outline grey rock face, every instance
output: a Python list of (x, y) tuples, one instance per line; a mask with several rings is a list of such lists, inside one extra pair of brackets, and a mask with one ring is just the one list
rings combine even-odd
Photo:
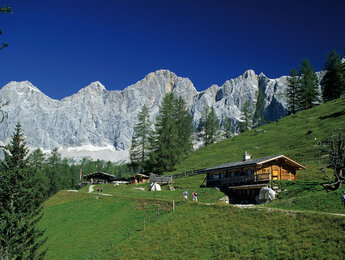
[[(8, 114), (8, 118), (0, 124), (0, 140), (5, 143), (9, 140), (17, 122), (21, 122), (25, 134), (27, 143), (31, 148), (40, 147), (49, 151), (56, 147), (63, 149), (77, 149), (82, 146), (84, 150), (97, 148), (114, 149), (120, 151), (125, 151), (129, 149), (133, 132), (133, 128), (137, 122), (137, 114), (145, 103), (148, 108), (153, 122), (158, 112), (160, 103), (166, 93), (172, 92), (177, 96), (183, 97), (189, 107), (195, 127), (199, 124), (200, 117), (205, 105), (214, 106), (217, 115), (221, 122), (228, 116), (235, 125), (240, 119), (242, 106), (247, 99), (254, 110), (259, 89), (265, 94), (266, 119), (275, 120), (284, 116), (287, 112), (284, 94), (287, 84), (287, 76), (276, 79), (269, 79), (264, 74), (256, 75), (253, 70), (246, 71), (243, 75), (225, 82), (223, 86), (214, 85), (202, 92), (197, 92), (192, 82), (187, 78), (182, 78), (167, 70), (159, 70), (148, 74), (145, 78), (121, 91), (109, 91), (99, 82), (94, 82), (73, 95), (60, 100), (51, 99), (27, 81), (21, 82), (10, 82), (0, 90), (1, 101), (10, 103), (3, 108)], [(125, 157), (122, 152), (121, 160)], [(120, 158), (113, 158), (114, 162)]]

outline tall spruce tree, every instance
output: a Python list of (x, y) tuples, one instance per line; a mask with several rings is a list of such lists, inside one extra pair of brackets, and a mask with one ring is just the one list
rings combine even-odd
[(150, 153), (149, 168), (156, 173), (161, 173), (165, 171), (172, 171), (177, 162), (181, 159), (181, 157), (193, 149), (193, 141), (192, 136), (194, 131), (193, 130), (192, 120), (185, 103), (181, 97), (175, 98), (173, 94), (169, 93), (164, 97), (159, 109), (159, 113), (156, 119), (155, 128), (150, 138), (150, 147), (151, 151)]
[(156, 119), (155, 130), (150, 140), (151, 145), (150, 162), (151, 170), (159, 174), (165, 171), (173, 171), (175, 164), (179, 161), (178, 137), (178, 133), (174, 116), (174, 96), (171, 92), (164, 97), (159, 109), (159, 113)]
[(286, 93), (288, 109), (288, 114), (294, 114), (297, 112), (298, 108), (298, 96), (299, 82), (299, 78), (297, 70), (293, 68), (293, 69), (290, 70), (290, 72), (288, 80), (287, 95)]
[(211, 108), (206, 105), (205, 104), (204, 110), (201, 117), (200, 128), (201, 126), (201, 132), (200, 134), (202, 139), (205, 146), (207, 146), (216, 142), (218, 137), (219, 137), (219, 130), (220, 126), (219, 125), (219, 121), (217, 117), (214, 109), (213, 106)]
[(252, 123), (253, 111), (248, 100), (246, 100), (243, 105), (242, 107), (241, 116), (241, 122), (239, 122), (239, 129), (241, 133), (245, 132), (251, 129), (252, 127)]
[(130, 156), (131, 164), (139, 167), (140, 170), (144, 172), (145, 170), (146, 162), (148, 161), (150, 152), (150, 145), (149, 138), (152, 133), (152, 124), (149, 118), (149, 111), (146, 105), (144, 105), (141, 110), (138, 114), (138, 122), (134, 128), (134, 133), (130, 150)]
[(34, 181), (34, 186), (33, 188), (40, 194), (41, 198), (42, 202), (43, 201), (48, 198), (49, 194), (49, 184), (50, 182), (48, 178), (46, 168), (47, 170), (47, 163), (46, 165), (45, 155), (41, 149), (37, 147), (28, 157), (28, 163), (29, 171), (32, 173)]
[(233, 128), (229, 118), (227, 116), (224, 120), (223, 125), (223, 134), (224, 138), (230, 138), (233, 134)]
[(325, 102), (333, 100), (338, 98), (345, 94), (345, 76), (344, 65), (341, 60), (337, 52), (334, 50), (327, 56), (327, 60), (325, 64), (324, 69), (326, 72), (321, 82), (323, 99)]
[(179, 97), (174, 99), (174, 119), (176, 123), (177, 135), (177, 148), (179, 157), (180, 157), (192, 151), (193, 147), (193, 137), (194, 129), (191, 116), (188, 110), (185, 101), (181, 98), (183, 97)]
[(0, 179), (0, 253), (1, 259), (40, 259), (44, 257), (46, 251), (40, 251), (40, 247), (45, 243), (46, 239), (42, 239), (43, 231), (38, 229), (36, 225), (42, 216), (40, 198), (33, 188), (33, 181), (32, 174), (28, 171), (26, 158), (28, 151), (24, 138), (20, 123), (18, 123), (14, 132), (11, 138), (10, 144), (5, 147), (5, 152), (4, 161), (1, 162)]
[(258, 93), (256, 106), (253, 119), (253, 124), (256, 128), (257, 127), (265, 124), (265, 117), (264, 119), (265, 111), (265, 99), (264, 94), (260, 88), (258, 92)]
[(313, 70), (312, 66), (310, 64), (309, 60), (305, 59), (303, 59), (299, 69), (300, 81), (299, 79), (298, 102), (298, 106), (300, 110), (303, 110), (311, 108), (315, 106), (321, 101), (320, 99), (320, 95), (318, 87), (318, 80), (316, 75)]
[(56, 193), (59, 189), (64, 187), (61, 184), (61, 168), (60, 168), (62, 160), (61, 159), (61, 154), (59, 153), (57, 148), (54, 148), (51, 152), (47, 160), (48, 167), (47, 168), (47, 174), (50, 181), (49, 190), (49, 195), (52, 195)]

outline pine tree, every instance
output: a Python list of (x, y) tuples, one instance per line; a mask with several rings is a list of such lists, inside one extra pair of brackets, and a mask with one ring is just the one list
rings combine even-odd
[(179, 161), (178, 137), (178, 133), (176, 125), (176, 121), (174, 119), (174, 97), (171, 92), (164, 97), (159, 109), (159, 113), (156, 119), (155, 130), (153, 134), (150, 139), (151, 146), (150, 161), (150, 165), (152, 170), (158, 173), (161, 173), (165, 171), (173, 171), (175, 164)]
[(174, 119), (176, 123), (177, 133), (177, 148), (179, 157), (180, 157), (192, 151), (193, 147), (193, 137), (194, 129), (191, 116), (188, 110), (185, 101), (181, 98), (183, 97), (180, 97), (174, 100)]
[(28, 163), (29, 167), (30, 167), (36, 170), (40, 170), (43, 169), (45, 161), (45, 156), (43, 152), (40, 148), (36, 148), (28, 157)]
[(341, 60), (337, 52), (335, 50), (327, 56), (327, 60), (325, 64), (324, 69), (326, 73), (323, 78), (321, 83), (322, 89), (322, 95), (325, 102), (333, 100), (338, 98), (345, 94), (345, 78), (344, 65)]
[(255, 127), (261, 126), (261, 125), (265, 124), (264, 113), (265, 115), (265, 100), (264, 93), (259, 88), (257, 100), (256, 107), (253, 119), (253, 123)]
[(205, 104), (204, 110), (202, 114), (200, 125), (201, 129), (201, 137), (205, 146), (215, 143), (219, 135), (219, 121), (217, 117), (214, 109), (213, 106), (211, 108), (206, 105)]
[(34, 187), (33, 188), (40, 194), (42, 203), (49, 195), (49, 184), (50, 182), (46, 173), (47, 166), (46, 164), (45, 155), (40, 148), (38, 148), (32, 152), (28, 157), (28, 165), (29, 169), (33, 176)]
[(296, 69), (292, 69), (291, 68), (290, 73), (288, 80), (287, 94), (288, 114), (294, 114), (297, 112), (298, 108), (298, 96), (299, 80), (298, 71), (297, 73)]
[(252, 119), (253, 113), (252, 108), (251, 108), (249, 103), (247, 99), (242, 106), (241, 117), (241, 122), (239, 122), (239, 126), (240, 130), (241, 133), (245, 132), (251, 129), (252, 125)]
[(49, 196), (55, 194), (60, 188), (64, 188), (61, 184), (61, 177), (60, 172), (61, 158), (61, 154), (59, 153), (57, 148), (55, 148), (51, 151), (50, 155), (47, 160), (48, 167), (47, 172), (48, 170), (48, 177), (50, 181), (49, 190)]
[(223, 134), (225, 138), (230, 138), (232, 136), (233, 132), (233, 128), (229, 118), (227, 116), (224, 120), (223, 126), (223, 130), (224, 134)]
[(24, 169), (27, 165), (27, 159), (26, 157), (29, 151), (29, 150), (26, 146), (26, 145), (21, 127), (20, 123), (18, 122), (15, 129), (15, 132), (12, 134), (10, 142), (5, 148), (4, 155), (4, 159), (3, 163), (5, 167), (5, 168), (10, 169), (15, 171), (19, 169)]
[(149, 111), (146, 105), (144, 105), (138, 115), (138, 122), (134, 128), (134, 133), (130, 150), (130, 158), (132, 165), (138, 166), (143, 171), (145, 171), (145, 165), (149, 158), (150, 151), (150, 147), (149, 138), (152, 132), (151, 126), (152, 124), (149, 118)]
[(10, 144), (5, 147), (5, 160), (1, 163), (0, 180), (0, 255), (3, 259), (42, 259), (46, 251), (38, 252), (40, 247), (45, 243), (46, 239), (42, 239), (43, 231), (39, 230), (36, 225), (42, 216), (40, 204), (41, 200), (33, 188), (33, 180), (32, 175), (28, 170), (26, 157), (28, 152), (20, 124), (18, 122), (15, 131), (11, 137)]
[(299, 82), (298, 101), (298, 107), (302, 110), (308, 109), (313, 107), (317, 105), (320, 101), (320, 95), (318, 87), (318, 80), (316, 75), (314, 72), (312, 67), (307, 59), (303, 59), (299, 71), (300, 78)]

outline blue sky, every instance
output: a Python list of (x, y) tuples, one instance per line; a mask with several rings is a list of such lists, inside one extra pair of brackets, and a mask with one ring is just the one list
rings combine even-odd
[(17, 81), (28, 80), (50, 97), (60, 99), (73, 94), (93, 81), (99, 80), (109, 90), (121, 90), (143, 78), (146, 74), (159, 69), (168, 69), (180, 76), (190, 78), (199, 92), (214, 84), (222, 85), (226, 80), (240, 76), (246, 69), (253, 69), (258, 75), (261, 71), (268, 77), (273, 78), (288, 74), (291, 68), (297, 68), (303, 58), (308, 58), (316, 71), (321, 70), (325, 62), (325, 56), (335, 48), (342, 56), (345, 48), (345, 0), (284, 1), (274, 1), (176, 0), (99, 0), (95, 1), (81, 0), (41, 0), (9, 0), (0, 2), (13, 7), (13, 15), (0, 14), (1, 42), (7, 42), (10, 46), (0, 51), (0, 87), (13, 80)]

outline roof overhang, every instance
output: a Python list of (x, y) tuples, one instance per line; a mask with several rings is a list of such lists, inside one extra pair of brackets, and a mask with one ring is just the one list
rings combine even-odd
[(280, 155), (263, 161), (258, 162), (257, 164), (261, 165), (265, 163), (280, 159), (281, 159), (287, 164), (297, 169), (298, 170), (306, 169), (306, 167), (289, 158), (284, 155)]

